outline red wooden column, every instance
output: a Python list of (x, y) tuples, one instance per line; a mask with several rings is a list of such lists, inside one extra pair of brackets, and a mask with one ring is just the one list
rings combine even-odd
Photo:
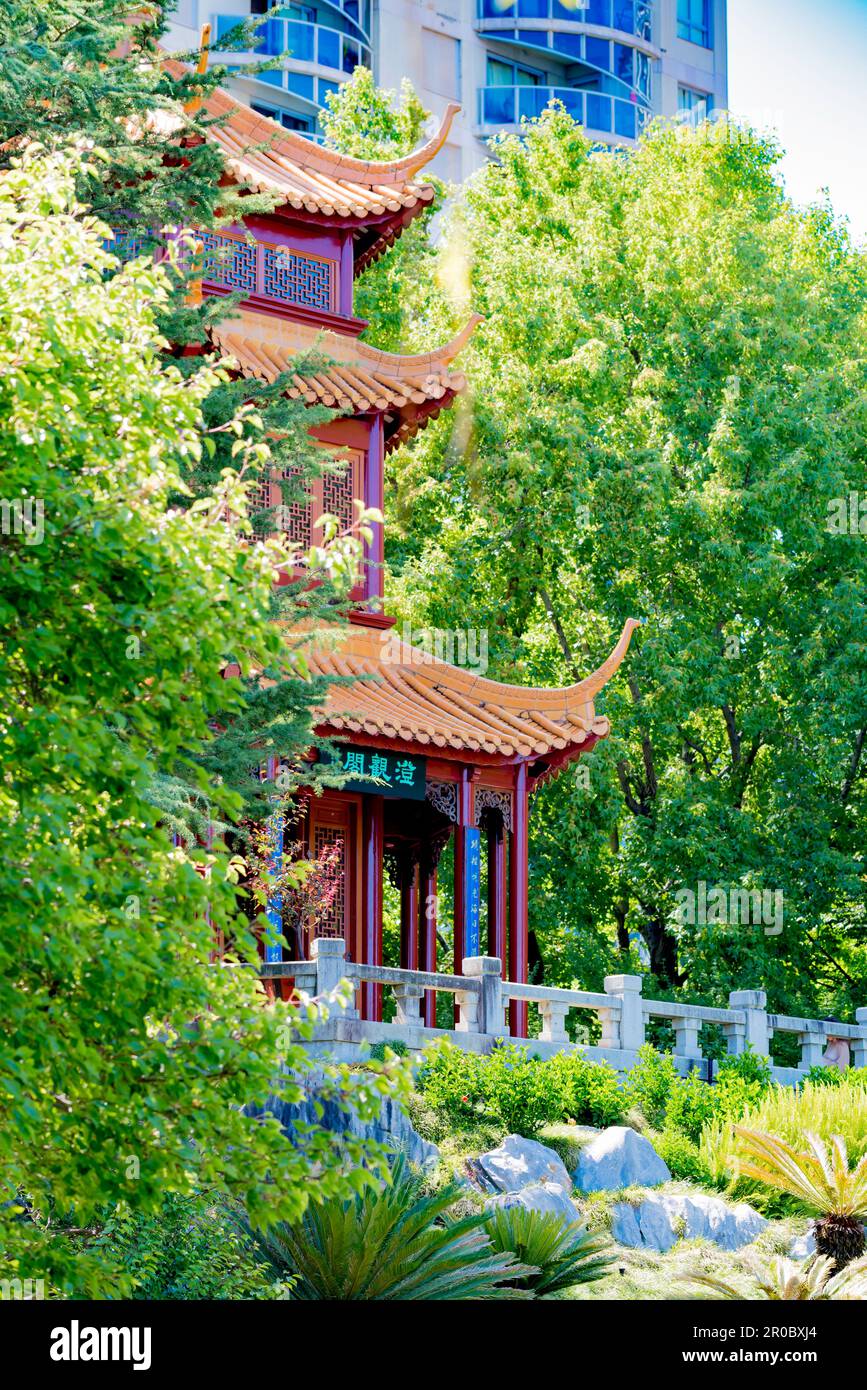
[[(384, 429), (382, 414), (377, 414), (372, 423), (365, 466), (364, 499), (367, 507), (383, 510)], [(371, 523), (372, 539), (367, 551), (364, 573), (365, 600), (381, 599), (383, 594), (383, 570), (384, 548), (383, 525), (378, 523)]]
[(419, 940), (418, 929), (419, 907), (419, 873), (418, 866), (408, 855), (401, 867), (400, 892), (401, 910), (401, 944), (400, 965), (402, 969), (419, 970)]
[[(516, 770), (513, 813), (513, 827), (510, 838), (509, 869), (509, 961), (508, 979), (520, 984), (527, 982), (528, 950), (528, 787), (526, 763), (520, 763)], [(511, 1000), (509, 1006), (510, 1031), (513, 1037), (527, 1037), (527, 1005), (525, 1001)]]
[[(364, 795), (362, 799), (362, 898), (361, 961), (365, 964), (382, 964), (382, 936), (383, 894), (382, 883), (384, 836), (383, 813), (383, 797), (376, 795)], [(380, 1022), (382, 1009), (382, 986), (364, 982), (361, 987), (361, 1018)]]
[[(454, 853), (454, 974), (462, 974), (466, 935), (465, 906), (465, 864), (466, 830), (473, 825), (474, 802), (472, 772), (465, 767), (460, 770), (460, 777), (456, 787), (457, 797), (457, 822), (455, 828)], [(459, 1018), (459, 1007), (456, 1001), (454, 1013), (456, 1023)]]
[(506, 852), (504, 825), (500, 816), (489, 812), (487, 828), (487, 863), (488, 885), (487, 908), (488, 924), (487, 955), (501, 959), (503, 978), (507, 978), (506, 940), (507, 902)]
[[(422, 971), (434, 973), (437, 967), (437, 877), (436, 854), (430, 847), (424, 855), (420, 872), (420, 888), (418, 904), (419, 967)], [(436, 1026), (436, 991), (425, 990), (422, 1002), (422, 1021), (426, 1027)]]

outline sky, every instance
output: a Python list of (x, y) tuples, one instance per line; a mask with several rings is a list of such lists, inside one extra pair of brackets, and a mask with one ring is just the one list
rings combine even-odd
[(728, 0), (729, 50), (729, 107), (735, 116), (747, 118), (760, 129), (776, 128), (787, 154), (782, 167), (788, 194), (800, 205), (813, 200), (821, 188), (828, 187), (835, 212), (847, 215), (854, 239), (867, 243), (867, 0)]

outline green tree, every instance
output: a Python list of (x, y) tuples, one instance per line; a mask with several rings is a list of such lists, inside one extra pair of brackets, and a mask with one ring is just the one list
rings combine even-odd
[[(865, 495), (865, 261), (827, 207), (795, 209), (776, 178), (776, 145), (731, 125), (655, 129), (629, 154), (596, 150), (562, 109), (554, 109), (508, 138), (445, 216), (445, 227), (419, 319), (428, 334), (444, 338), (472, 307), (486, 318), (461, 359), (472, 390), (465, 410), (427, 430), (391, 460), (390, 606), (419, 624), (487, 628), (491, 675), (530, 684), (561, 684), (577, 679), (601, 661), (628, 615), (643, 619), (625, 670), (602, 697), (614, 731), (586, 760), (589, 782), (569, 771), (536, 795), (532, 819), (531, 922), (550, 976), (596, 986), (616, 955), (630, 964), (630, 931), (643, 937), (659, 987), (723, 998), (731, 986), (765, 983), (778, 1007), (850, 1006), (867, 977), (864, 861), (867, 520), (856, 508)], [(678, 892), (701, 884), (782, 893), (783, 923), (689, 922)], [(839, 509), (855, 493), (856, 521), (842, 525)]]
[[(201, 766), (216, 714), (244, 713), (244, 688), (220, 673), (237, 650), (263, 669), (284, 661), (281, 635), (269, 619), (274, 566), (291, 558), (276, 541), (252, 547), (244, 540), (246, 461), (266, 464), (268, 451), (251, 410), (232, 421), (236, 458), (212, 496), (181, 507), (183, 474), (212, 444), (202, 413), (220, 377), (208, 363), (186, 376), (165, 361), (155, 313), (171, 293), (166, 275), (145, 258), (120, 268), (102, 246), (107, 229), (74, 201), (75, 165), (60, 153), (19, 157), (0, 181), (0, 618), (4, 635), (0, 656), (0, 964), (0, 1153), (6, 1198), (0, 1206), (4, 1277), (40, 1277), (62, 1292), (115, 1292), (118, 1276), (99, 1248), (73, 1246), (63, 1232), (88, 1231), (106, 1205), (155, 1212), (166, 1192), (188, 1193), (204, 1185), (243, 1201), (254, 1224), (298, 1217), (309, 1202), (353, 1191), (370, 1180), (363, 1147), (351, 1140), (347, 1156), (322, 1130), (293, 1146), (273, 1117), (244, 1110), (263, 1105), (285, 1067), (303, 1067), (303, 1051), (294, 1039), (305, 1013), (284, 1004), (267, 1009), (252, 969), (257, 947), (238, 908), (237, 867), (218, 841), (209, 851), (173, 847), (150, 800), (153, 782), (184, 765), (230, 821), (242, 808), (237, 794), (209, 783)], [(334, 1073), (334, 1090), (369, 1113), (402, 1077), (393, 1061), (381, 1075)], [(346, 587), (357, 551), (349, 537), (310, 564), (343, 567)], [(235, 969), (208, 964), (216, 929), (234, 943)], [(299, 1095), (295, 1080), (285, 1083), (285, 1099)]]

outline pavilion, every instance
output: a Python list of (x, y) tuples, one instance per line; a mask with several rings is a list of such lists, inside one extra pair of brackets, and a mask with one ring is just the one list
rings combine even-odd
[[(356, 678), (331, 687), (316, 732), (343, 741), (342, 770), (354, 775), (342, 788), (309, 800), (305, 832), (311, 852), (338, 845), (340, 888), (318, 935), (344, 936), (351, 960), (378, 965), (382, 959), (383, 873), (388, 872), (401, 893), (400, 965), (409, 969), (436, 970), (437, 861), (450, 838), (454, 843), (454, 973), (461, 973), (463, 959), (483, 952), (502, 959), (504, 977), (526, 982), (528, 959), (528, 800), (537, 787), (608, 734), (609, 721), (595, 711), (594, 699), (624, 659), (635, 622), (629, 619), (609, 659), (580, 683), (556, 690), (501, 684), (398, 641), (382, 608), (383, 533), (376, 525), (345, 641), (308, 657), (315, 673)], [(314, 349), (329, 363), (321, 370), (297, 368), (289, 394), (340, 413), (312, 432), (323, 445), (347, 459), (346, 472), (324, 474), (308, 505), (294, 506), (285, 522), (291, 538), (308, 547), (324, 510), (351, 524), (353, 497), (382, 510), (384, 457), (452, 403), (466, 382), (452, 364), (478, 321), (474, 319), (450, 342), (425, 354), (385, 353), (359, 340), (366, 323), (353, 315), (353, 283), (433, 200), (434, 189), (417, 177), (442, 146), (457, 107), (450, 106), (438, 134), (414, 154), (394, 161), (369, 161), (337, 154), (277, 125), (219, 90), (206, 99), (207, 114), (223, 118), (209, 132), (223, 150), (230, 178), (243, 188), (270, 192), (279, 200), (272, 214), (250, 216), (244, 224), (201, 234), (204, 245), (203, 294), (214, 296), (241, 291), (240, 311), (212, 330), (213, 343), (235, 358), (243, 375), (272, 380)], [(375, 985), (363, 985), (361, 1016), (376, 1019), (382, 1006)], [(514, 1002), (510, 1021), (513, 1037), (526, 1034), (526, 1004)], [(280, 502), (279, 477), (264, 487), (261, 506)], [(434, 995), (427, 991), (423, 1019), (434, 1023)], [(487, 902), (480, 901), (482, 855), (487, 865)], [(488, 940), (479, 940), (484, 917)]]

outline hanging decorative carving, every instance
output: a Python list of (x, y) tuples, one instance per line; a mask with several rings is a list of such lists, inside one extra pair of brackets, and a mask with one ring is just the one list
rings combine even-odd
[(474, 821), (477, 826), (482, 826), (486, 818), (486, 813), (497, 812), (501, 816), (504, 828), (511, 831), (513, 827), (512, 818), (512, 798), (510, 792), (500, 792), (486, 788), (475, 788), (475, 808)]
[(391, 846), (387, 845), (384, 849), (383, 856), (384, 868), (393, 887), (399, 890), (406, 884), (411, 882), (415, 867), (419, 860), (419, 848), (418, 844), (408, 842)]
[(426, 798), (434, 808), (454, 823), (457, 823), (458, 815), (457, 784), (452, 782), (427, 782)]
[(420, 871), (424, 877), (436, 871), (442, 853), (449, 840), (451, 832), (449, 828), (432, 833), (426, 843), (421, 846), (420, 865)]

